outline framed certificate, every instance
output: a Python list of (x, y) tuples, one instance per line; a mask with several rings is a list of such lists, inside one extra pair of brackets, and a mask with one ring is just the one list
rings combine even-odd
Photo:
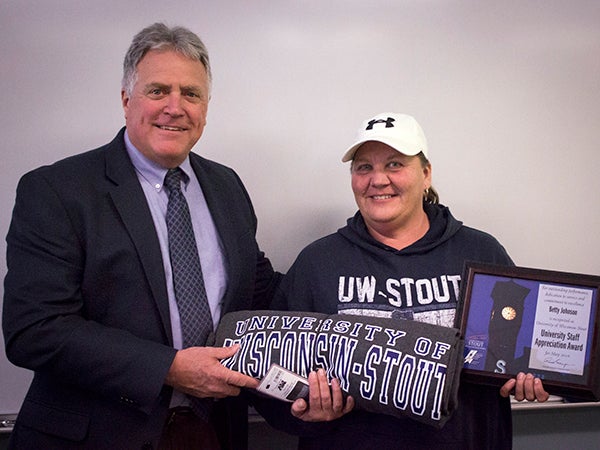
[(589, 400), (600, 400), (600, 346), (599, 339), (600, 309), (598, 305), (600, 277), (520, 267), (497, 266), (477, 263), (466, 263), (461, 290), (461, 300), (456, 318), (457, 323), (465, 342), (463, 376), (472, 381), (500, 386), (520, 372), (531, 373), (543, 380), (545, 389), (552, 394)]

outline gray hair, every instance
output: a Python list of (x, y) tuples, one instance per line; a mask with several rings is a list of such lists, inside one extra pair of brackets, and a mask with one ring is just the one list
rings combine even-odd
[(209, 60), (208, 52), (204, 44), (197, 35), (186, 28), (180, 26), (176, 26), (171, 28), (162, 23), (155, 23), (145, 28), (135, 35), (124, 59), (123, 70), (122, 89), (130, 96), (137, 79), (137, 66), (149, 50), (173, 50), (191, 59), (202, 63), (207, 73), (209, 84), (209, 88), (212, 83), (212, 77)]

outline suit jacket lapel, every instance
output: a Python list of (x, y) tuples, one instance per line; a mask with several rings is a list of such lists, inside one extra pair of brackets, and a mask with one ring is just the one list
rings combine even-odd
[(227, 215), (227, 208), (223, 206), (227, 204), (231, 199), (226, 198), (227, 186), (223, 186), (224, 180), (220, 177), (216, 177), (211, 174), (209, 168), (203, 164), (201, 158), (192, 153), (190, 156), (190, 161), (198, 179), (225, 252), (225, 259), (228, 276), (228, 281), (227, 288), (223, 303), (223, 313), (227, 312), (231, 303), (235, 298), (238, 287), (238, 279), (237, 274), (240, 274), (239, 261), (237, 254), (237, 241), (238, 231)]
[(108, 146), (106, 152), (106, 176), (114, 183), (114, 187), (110, 190), (110, 195), (121, 218), (135, 246), (145, 272), (146, 279), (149, 284), (161, 316), (165, 334), (170, 344), (172, 345), (172, 336), (166, 283), (160, 247), (147, 201), (139, 182), (133, 166), (126, 152), (124, 141), (124, 128)]

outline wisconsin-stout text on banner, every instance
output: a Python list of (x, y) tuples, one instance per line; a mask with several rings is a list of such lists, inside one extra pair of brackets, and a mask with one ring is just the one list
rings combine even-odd
[(456, 406), (459, 376), (462, 365), (463, 344), (457, 329), (398, 319), (344, 315), (330, 315), (315, 313), (264, 311), (241, 311), (228, 314), (222, 318), (216, 336), (216, 345), (223, 346), (239, 343), (241, 347), (237, 354), (221, 362), (227, 367), (257, 378), (262, 378), (273, 362), (304, 377), (317, 368), (324, 368), (330, 378), (338, 378), (343, 391), (355, 397), (356, 407), (372, 412), (409, 417), (436, 427), (442, 427)]

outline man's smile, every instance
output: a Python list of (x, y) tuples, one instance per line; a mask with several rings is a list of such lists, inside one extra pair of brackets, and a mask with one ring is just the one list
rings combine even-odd
[(188, 129), (186, 128), (178, 127), (162, 125), (156, 125), (157, 128), (167, 131), (185, 131)]

